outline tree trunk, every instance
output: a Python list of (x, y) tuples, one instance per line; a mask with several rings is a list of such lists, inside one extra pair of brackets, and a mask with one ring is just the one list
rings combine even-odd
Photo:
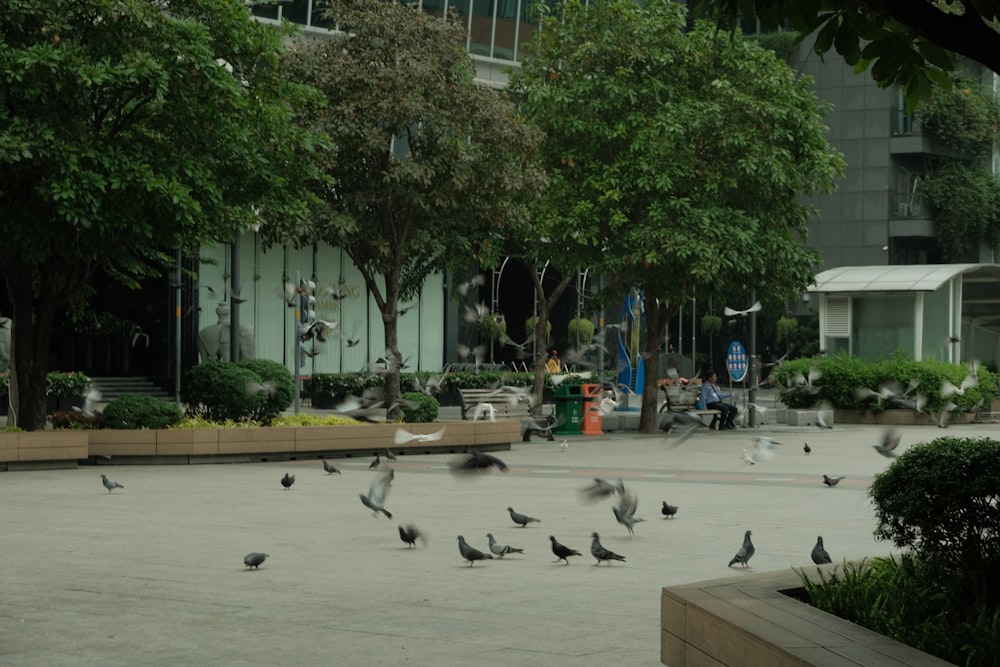
[(54, 301), (41, 298), (35, 300), (30, 279), (9, 286), (13, 304), (11, 352), (11, 403), (14, 413), (8, 416), (8, 424), (14, 424), (26, 431), (44, 430), (46, 426), (46, 380), (50, 335), (55, 309)]
[(646, 331), (645, 329), (643, 394), (639, 428), (640, 433), (653, 434), (659, 429), (660, 417), (658, 410), (658, 393), (660, 346), (664, 338), (663, 333), (666, 325), (676, 310), (672, 307), (665, 307), (654, 301), (653, 303), (647, 302), (645, 313)]

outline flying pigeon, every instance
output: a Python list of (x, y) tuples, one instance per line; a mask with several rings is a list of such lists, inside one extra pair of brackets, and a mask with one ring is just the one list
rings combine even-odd
[(833, 414), (832, 405), (827, 402), (823, 402), (817, 410), (816, 417), (816, 426), (821, 429), (832, 429), (833, 427), (831, 423)]
[(399, 525), (398, 528), (400, 538), (404, 543), (408, 544), (408, 548), (415, 548), (415, 544), (418, 539), (426, 542), (426, 539), (420, 531), (413, 525)]
[(505, 554), (514, 553), (524, 553), (523, 549), (517, 548), (504, 544), (500, 544), (496, 542), (494, 536), (488, 532), (487, 537), (489, 541), (489, 548), (492, 553), (498, 556), (501, 560)]
[(755, 461), (759, 460), (768, 461), (773, 459), (775, 455), (775, 446), (782, 444), (769, 437), (763, 436), (754, 437), (755, 443), (755, 448), (753, 453), (753, 457)]
[(806, 443), (808, 442), (804, 443), (803, 450), (806, 455), (810, 454), (812, 450), (808, 443)]
[[(625, 557), (615, 553), (603, 547), (599, 540), (599, 534), (595, 531), (592, 535), (591, 554), (596, 560), (595, 565), (599, 565), (603, 561), (609, 562), (609, 567), (612, 560), (616, 560), (625, 562)], [(553, 549), (556, 547), (553, 543)]]
[(762, 309), (762, 305), (760, 301), (756, 301), (745, 310), (735, 310), (727, 306), (723, 310), (725, 316), (728, 317), (737, 316), (744, 317), (751, 313), (759, 311)]
[(537, 519), (517, 512), (511, 507), (506, 508), (513, 522), (524, 528), (528, 523), (541, 521)]
[(448, 464), (453, 473), (460, 474), (486, 470), (492, 467), (502, 472), (508, 472), (508, 466), (500, 459), (487, 453), (481, 452), (473, 448), (468, 448), (465, 453), (464, 457), (454, 459)]
[(630, 536), (634, 536), (634, 527), (636, 523), (646, 520), (635, 516), (635, 512), (637, 508), (637, 497), (630, 493), (626, 492), (621, 494), (619, 504), (612, 507), (613, 514), (618, 522), (626, 527)]
[(471, 414), (470, 418), (472, 421), (485, 420), (496, 423), (497, 409), (490, 403), (487, 402), (476, 405)]
[(827, 551), (825, 550), (822, 536), (818, 536), (817, 541), (811, 552), (811, 559), (816, 564), (827, 564), (833, 562)]
[(477, 560), (493, 559), (492, 555), (483, 553), (467, 544), (463, 536), (459, 535), (457, 538), (460, 553), (463, 559), (469, 561), (470, 568)]
[(385, 472), (379, 473), (372, 482), (367, 496), (364, 494), (359, 494), (362, 503), (367, 507), (373, 510), (375, 516), (377, 517), (379, 512), (383, 513), (387, 518), (392, 519), (392, 514), (384, 508), (384, 502), (390, 488), (391, 482), (394, 478), (394, 471), (390, 468)]
[(444, 436), (445, 428), (429, 434), (417, 434), (411, 433), (400, 427), (396, 431), (394, 437), (394, 444), (399, 445), (415, 441), (420, 442), (427, 442), (440, 440)]
[(285, 473), (281, 480), (281, 483), (285, 490), (288, 490), (294, 484), (295, 480), (295, 476)]
[(325, 460), (323, 460), (323, 467), (325, 471), (329, 474), (341, 474), (340, 470)]
[(845, 478), (844, 476), (831, 477), (825, 474), (823, 476), (823, 483), (830, 487), (836, 486), (839, 482)]
[(883, 435), (880, 442), (872, 446), (881, 455), (888, 458), (894, 458), (899, 455), (894, 451), (900, 442), (901, 435), (897, 432), (888, 429)]
[(580, 552), (560, 544), (555, 537), (550, 535), (551, 546), (553, 554), (558, 558), (554, 562), (564, 561), (567, 566), (569, 564), (568, 557), (571, 556), (581, 556)]
[(124, 489), (124, 486), (115, 481), (108, 478), (103, 474), (101, 474), (102, 482), (104, 486), (108, 491), (109, 493), (116, 488), (120, 488)]
[(672, 518), (678, 511), (679, 507), (668, 504), (667, 501), (663, 501), (662, 505), (661, 512), (665, 518)]
[(742, 461), (749, 465), (753, 465), (756, 463), (752, 456), (745, 447), (742, 451), (741, 458)]
[(258, 552), (251, 552), (244, 557), (244, 563), (249, 569), (258, 568), (269, 556), (269, 554)]
[(579, 491), (583, 500), (588, 501), (595, 502), (614, 495), (625, 493), (625, 488), (621, 479), (618, 479), (617, 483), (611, 483), (604, 479), (595, 477), (592, 483)]
[(738, 562), (741, 563), (743, 568), (749, 568), (748, 562), (755, 552), (755, 548), (751, 540), (751, 531), (747, 530), (745, 533), (743, 544), (728, 564), (729, 567)]

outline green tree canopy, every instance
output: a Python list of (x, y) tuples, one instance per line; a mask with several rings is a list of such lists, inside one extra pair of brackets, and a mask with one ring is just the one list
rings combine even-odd
[(656, 372), (665, 325), (684, 301), (720, 294), (725, 286), (744, 286), (749, 301), (750, 291), (781, 296), (803, 290), (813, 279), (819, 253), (805, 246), (809, 209), (800, 202), (801, 195), (831, 190), (843, 167), (842, 157), (831, 149), (824, 136), (823, 111), (804, 78), (797, 77), (782, 60), (740, 36), (718, 35), (713, 26), (700, 24), (686, 31), (684, 7), (665, 0), (637, 4), (629, 1), (599, 0), (586, 6), (574, 0), (561, 4), (535, 36), (516, 83), (525, 115), (545, 132), (544, 156), (551, 169), (551, 183), (545, 194), (546, 230), (560, 226), (578, 242), (580, 255), (611, 277), (620, 295), (636, 286), (645, 296), (646, 304), (645, 377), (642, 429), (649, 431), (656, 427)]
[(833, 2), (790, 0), (698, 0), (696, 4), (700, 11), (725, 21), (732, 27), (738, 26), (738, 17), (757, 17), (763, 28), (770, 30), (787, 27), (797, 30), (803, 38), (815, 34), (813, 48), (820, 56), (833, 48), (859, 71), (870, 68), (873, 79), (883, 88), (895, 83), (905, 86), (909, 108), (914, 108), (918, 100), (931, 96), (931, 82), (950, 85), (945, 72), (954, 66), (948, 52), (964, 55), (1000, 74), (1000, 35), (997, 31), (1000, 5), (996, 0), (840, 0)]
[[(316, 113), (302, 114), (301, 122), (330, 136), (333, 148), (318, 156), (318, 165), (335, 180), (335, 186), (317, 189), (323, 203), (315, 208), (309, 226), (289, 231), (302, 243), (326, 242), (344, 249), (361, 274), (382, 315), (388, 355), (399, 359), (397, 327), (399, 301), (415, 295), (429, 274), (450, 267), (466, 267), (470, 261), (491, 262), (502, 249), (506, 230), (524, 215), (518, 197), (538, 190), (545, 178), (535, 165), (538, 135), (521, 121), (514, 106), (500, 92), (477, 84), (461, 27), (400, 4), (375, 0), (335, 1), (328, 17), (350, 28), (350, 33), (298, 44), (283, 68), (289, 76), (318, 88), (328, 104)], [(386, 402), (399, 395), (399, 365), (391, 363)]]
[(308, 163), (297, 158), (313, 144), (310, 135), (291, 124), (291, 106), (307, 102), (306, 89), (276, 77), (283, 46), (280, 32), (252, 20), (243, 0), (0, 0), (0, 66), (3, 93), (0, 108), (0, 269), (13, 306), (13, 395), (20, 427), (31, 430), (44, 427), (46, 362), (55, 311), (83, 297), (94, 271), (104, 270), (130, 285), (140, 276), (155, 273), (163, 252), (232, 237), (237, 228), (304, 213), (306, 198), (300, 184), (306, 180)]

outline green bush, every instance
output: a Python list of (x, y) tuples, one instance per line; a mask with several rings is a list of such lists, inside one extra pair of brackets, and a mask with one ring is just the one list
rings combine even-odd
[[(920, 395), (927, 398), (925, 411), (939, 412), (951, 401), (957, 406), (956, 410), (971, 410), (979, 406), (989, 406), (997, 391), (997, 375), (983, 366), (978, 369), (979, 384), (965, 390), (964, 394), (947, 397), (941, 395), (942, 381), (947, 380), (958, 387), (969, 372), (968, 366), (933, 360), (915, 361), (896, 354), (893, 358), (871, 362), (843, 353), (838, 355), (821, 357), (817, 363), (812, 357), (785, 362), (773, 371), (774, 384), (779, 388), (779, 399), (792, 409), (808, 408), (823, 400), (829, 401), (837, 408), (879, 413), (888, 407), (884, 402), (872, 400), (860, 400), (856, 394), (858, 388), (867, 388), (877, 392), (886, 384), (893, 384), (904, 391), (913, 380), (917, 382), (909, 397)], [(818, 393), (810, 394), (788, 387), (799, 374), (806, 378), (815, 364), (821, 375), (815, 383)]]
[(187, 415), (194, 417), (198, 417), (211, 421), (220, 422), (228, 420), (237, 421), (250, 421), (263, 410), (267, 398), (262, 394), (248, 392), (247, 387), (262, 380), (250, 369), (225, 361), (213, 360), (195, 366), (183, 375), (181, 387), (181, 400), (187, 407)]
[(367, 376), (356, 373), (318, 374), (312, 375), (312, 390), (313, 396), (324, 396), (333, 399), (349, 395), (362, 396), (366, 390), (383, 387), (384, 383), (382, 376), (372, 374)]
[(145, 395), (127, 394), (113, 400), (107, 404), (103, 411), (103, 423), (105, 428), (114, 429), (159, 429), (168, 428), (181, 422), (183, 418), (183, 413), (175, 403)]
[(294, 403), (295, 381), (291, 373), (280, 363), (265, 359), (245, 359), (237, 363), (238, 366), (252, 371), (268, 389), (263, 394), (265, 400), (262, 407), (255, 413), (249, 418), (268, 425), (285, 410), (289, 408)]
[(434, 397), (420, 392), (407, 392), (402, 395), (402, 400), (410, 402), (413, 406), (405, 406), (401, 408), (404, 422), (409, 423), (427, 423), (435, 421), (438, 415), (439, 409), (439, 403)]

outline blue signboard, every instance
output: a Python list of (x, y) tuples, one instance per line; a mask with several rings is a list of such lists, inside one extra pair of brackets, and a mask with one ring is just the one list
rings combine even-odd
[(737, 382), (743, 381), (746, 376), (749, 366), (749, 358), (743, 345), (738, 341), (732, 341), (728, 347), (726, 361), (726, 367), (732, 381)]

